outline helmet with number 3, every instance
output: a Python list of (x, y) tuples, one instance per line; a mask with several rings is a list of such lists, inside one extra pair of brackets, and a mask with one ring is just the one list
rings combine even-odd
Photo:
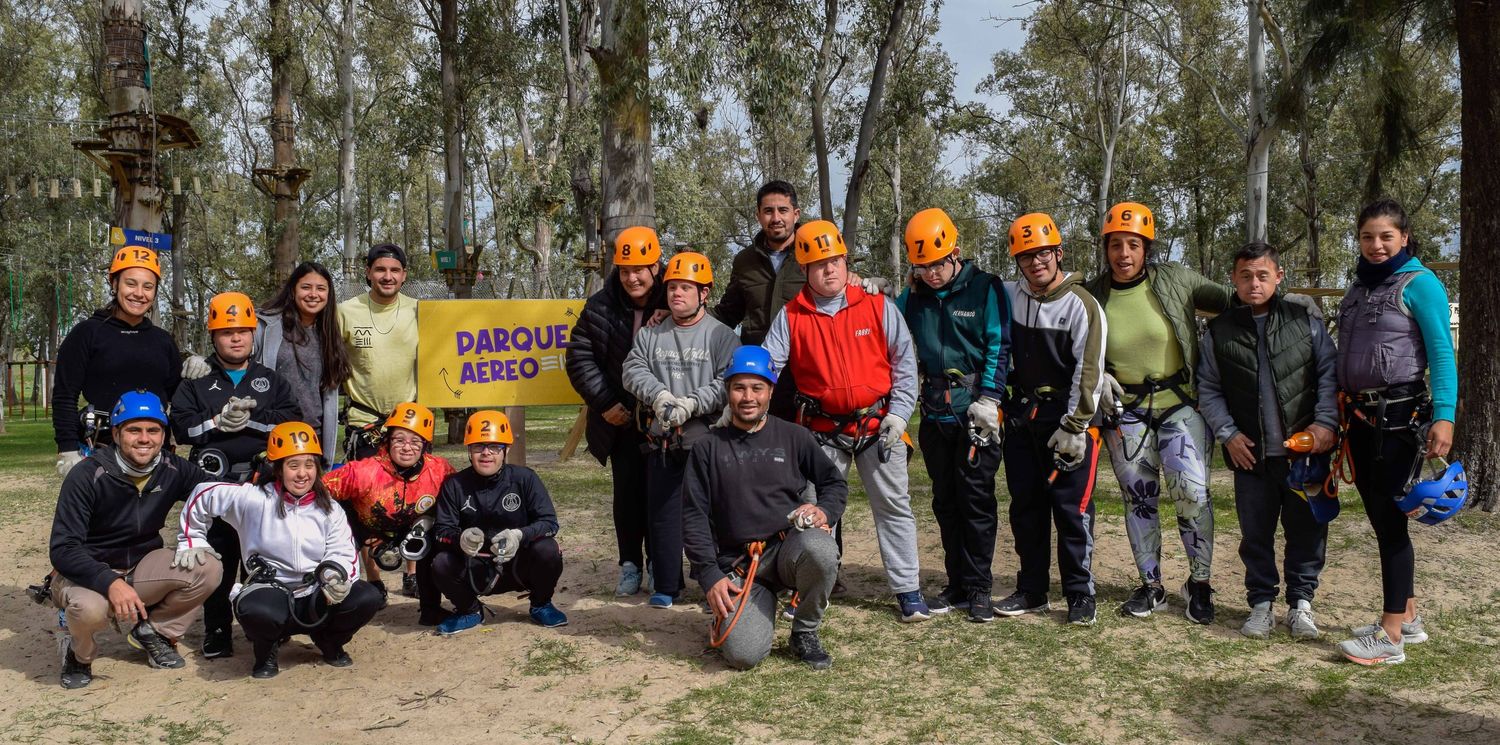
[(1015, 256), (1038, 249), (1062, 246), (1061, 235), (1053, 219), (1045, 213), (1036, 212), (1023, 215), (1014, 221), (1009, 230), (1010, 255)]

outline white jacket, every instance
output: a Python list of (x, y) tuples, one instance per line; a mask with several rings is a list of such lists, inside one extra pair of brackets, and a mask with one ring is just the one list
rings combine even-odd
[[(273, 567), (279, 581), (294, 589), (297, 596), (304, 596), (315, 589), (314, 585), (303, 586), (304, 577), (325, 560), (333, 561), (344, 567), (351, 582), (359, 578), (356, 546), (343, 509), (335, 505), (327, 513), (317, 507), (312, 492), (300, 499), (285, 494), (279, 484), (264, 486), (211, 482), (196, 486), (181, 514), (177, 551), (208, 546), (207, 529), (216, 516), (237, 529), (243, 558), (258, 554)], [(285, 516), (279, 514), (277, 503), (285, 501)]]

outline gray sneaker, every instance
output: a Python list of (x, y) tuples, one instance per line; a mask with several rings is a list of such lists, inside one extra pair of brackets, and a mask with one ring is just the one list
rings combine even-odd
[(637, 594), (641, 589), (643, 576), (640, 568), (632, 562), (623, 562), (620, 566), (620, 577), (614, 594), (618, 597), (631, 596)]
[(1285, 617), (1285, 622), (1293, 639), (1315, 639), (1320, 636), (1320, 632), (1316, 625), (1310, 602), (1304, 599), (1299, 599), (1289, 608)]
[[(1419, 644), (1428, 640), (1429, 636), (1425, 631), (1422, 616), (1416, 616), (1413, 621), (1401, 623), (1401, 631), (1403, 638), (1403, 644)], [(1352, 628), (1350, 634), (1355, 637), (1371, 636), (1378, 630), (1382, 628), (1378, 621), (1374, 623), (1359, 627)]]
[(1360, 637), (1341, 642), (1338, 646), (1340, 652), (1348, 659), (1359, 664), (1369, 666), (1401, 663), (1405, 661), (1404, 642), (1393, 642), (1383, 629), (1377, 629), (1376, 634)]
[(1252, 606), (1250, 615), (1239, 631), (1246, 637), (1260, 639), (1268, 638), (1275, 625), (1272, 601), (1263, 601)]

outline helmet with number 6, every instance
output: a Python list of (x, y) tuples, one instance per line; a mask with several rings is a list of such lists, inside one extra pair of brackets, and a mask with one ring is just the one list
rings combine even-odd
[(266, 454), (267, 460), (275, 461), (296, 455), (307, 454), (321, 456), (322, 452), (320, 441), (316, 432), (307, 423), (294, 421), (280, 423), (273, 429), (268, 438)]
[(1119, 232), (1134, 233), (1149, 241), (1155, 241), (1155, 220), (1151, 210), (1142, 204), (1133, 202), (1123, 202), (1113, 206), (1108, 213), (1101, 231), (1101, 236), (1107, 236), (1112, 233)]

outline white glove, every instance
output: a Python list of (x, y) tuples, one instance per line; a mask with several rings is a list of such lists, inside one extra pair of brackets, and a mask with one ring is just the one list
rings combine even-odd
[(1112, 417), (1118, 416), (1121, 412), (1121, 405), (1125, 394), (1121, 385), (1112, 374), (1104, 373), (1104, 389), (1101, 394), (1100, 409), (1105, 416)]
[(669, 391), (664, 390), (656, 395), (652, 402), (651, 407), (656, 420), (660, 422), (664, 421), (667, 417), (667, 408), (675, 399)]
[(871, 295), (882, 294), (894, 297), (895, 293), (895, 287), (893, 283), (881, 277), (864, 277), (860, 283), (861, 287), (866, 293)]
[(322, 592), (330, 605), (337, 605), (344, 601), (350, 593), (352, 585), (347, 579), (339, 582), (324, 584), (322, 587)]
[(887, 414), (881, 422), (879, 431), (879, 435), (884, 446), (889, 449), (893, 449), (901, 442), (901, 438), (907, 427), (907, 420), (897, 415)]
[(191, 380), (203, 377), (209, 375), (212, 371), (207, 359), (203, 356), (197, 355), (191, 355), (182, 363), (181, 374), (182, 380)]
[(790, 523), (796, 530), (800, 532), (813, 527), (814, 519), (810, 513), (794, 510), (786, 515)]
[(482, 530), (477, 527), (471, 527), (464, 530), (461, 534), (459, 540), (459, 545), (462, 552), (469, 557), (474, 557), (478, 555), (484, 546), (484, 535)]
[(1047, 444), (1049, 448), (1053, 450), (1058, 461), (1063, 465), (1066, 470), (1072, 470), (1081, 466), (1086, 452), (1088, 435), (1084, 432), (1076, 433), (1068, 433), (1060, 428), (1051, 436)]
[(661, 421), (664, 429), (672, 429), (682, 426), (696, 413), (697, 405), (696, 400), (690, 397), (674, 397), (667, 408), (667, 414)]
[(80, 451), (66, 451), (58, 454), (58, 458), (56, 464), (56, 469), (60, 476), (66, 477), (70, 470), (76, 465), (86, 458)]
[(169, 568), (189, 570), (206, 565), (208, 555), (216, 559), (222, 559), (221, 555), (210, 547), (188, 548), (178, 547)]
[(727, 404), (722, 410), (720, 415), (713, 426), (718, 427), (722, 427), (729, 426), (732, 421), (732, 408)]
[(981, 437), (998, 441), (1000, 434), (1001, 418), (998, 401), (987, 396), (981, 396), (971, 403), (967, 411), (970, 422), (978, 430)]
[(491, 548), (497, 564), (502, 564), (514, 558), (519, 550), (522, 539), (522, 531), (518, 529), (505, 529), (495, 535), (491, 542)]
[(217, 418), (217, 427), (221, 432), (232, 433), (242, 430), (248, 423), (250, 419), (250, 411), (258, 404), (254, 398), (247, 397), (243, 398), (231, 397), (225, 405)]

